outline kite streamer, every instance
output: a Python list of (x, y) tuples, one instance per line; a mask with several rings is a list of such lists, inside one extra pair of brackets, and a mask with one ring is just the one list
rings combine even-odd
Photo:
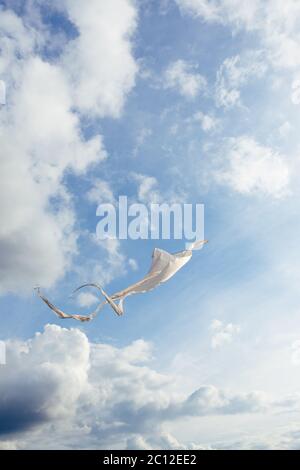
[(73, 319), (83, 322), (87, 322), (95, 318), (105, 305), (109, 304), (118, 316), (123, 315), (124, 311), (123, 302), (127, 296), (148, 292), (152, 290), (161, 284), (167, 281), (172, 277), (191, 259), (193, 251), (201, 248), (208, 240), (203, 240), (192, 243), (186, 250), (172, 254), (161, 249), (155, 248), (152, 255), (152, 263), (149, 271), (147, 275), (139, 281), (132, 285), (110, 296), (105, 292), (101, 286), (95, 283), (89, 283), (79, 286), (73, 293), (87, 287), (97, 288), (105, 299), (94, 311), (87, 315), (67, 314), (52, 304), (41, 292), (39, 287), (36, 288), (37, 294), (57, 316), (63, 319)]

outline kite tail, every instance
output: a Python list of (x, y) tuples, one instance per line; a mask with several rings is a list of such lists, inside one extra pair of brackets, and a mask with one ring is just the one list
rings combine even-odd
[(91, 313), (87, 315), (71, 314), (66, 313), (58, 308), (54, 305), (41, 293), (40, 288), (41, 287), (35, 287), (34, 289), (37, 293), (37, 294), (43, 301), (59, 318), (64, 319), (73, 319), (82, 322), (87, 322), (93, 320), (108, 302), (107, 300), (99, 304), (97, 308)]
[(120, 304), (115, 303), (116, 298), (113, 297), (115, 296), (110, 296), (105, 292), (101, 286), (95, 283), (89, 283), (80, 286), (72, 292), (74, 293), (85, 287), (93, 287), (99, 290), (104, 297), (105, 297), (106, 301), (104, 301), (104, 304), (109, 304), (118, 316), (122, 316), (124, 314), (123, 303), (124, 298), (120, 298), (119, 303)]

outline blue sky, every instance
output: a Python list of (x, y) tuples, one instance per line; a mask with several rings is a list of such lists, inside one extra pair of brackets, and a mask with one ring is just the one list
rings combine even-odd
[[(298, 286), (299, 282), (299, 146), (300, 62), (298, 57), (300, 8), (294, 0), (278, 0), (266, 1), (222, 0), (112, 0), (108, 3), (101, 0), (50, 2), (46, 0), (0, 1), (0, 79), (6, 81), (7, 103), (0, 108), (1, 167), (0, 298), (2, 320), (0, 338), (7, 343), (7, 365), (0, 367), (0, 402), (0, 447), (9, 448), (293, 448), (299, 447), (299, 377), (300, 351)], [(33, 285), (40, 284), (55, 303), (66, 310), (84, 313), (91, 309), (87, 297), (67, 297), (78, 284), (88, 281), (101, 282), (110, 294), (141, 278), (148, 270), (153, 249), (156, 245), (171, 252), (184, 249), (184, 240), (129, 240), (97, 243), (94, 238), (97, 223), (96, 208), (100, 202), (115, 202), (120, 195), (127, 195), (132, 202), (174, 201), (205, 204), (205, 235), (210, 241), (175, 277), (155, 291), (127, 299), (125, 316), (117, 319), (108, 308), (89, 324), (59, 320), (32, 292)]]

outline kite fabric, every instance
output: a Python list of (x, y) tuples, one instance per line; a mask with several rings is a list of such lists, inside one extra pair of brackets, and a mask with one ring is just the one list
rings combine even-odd
[(124, 314), (123, 303), (125, 298), (131, 295), (148, 292), (165, 282), (175, 275), (192, 257), (192, 252), (201, 248), (208, 240), (200, 240), (189, 245), (188, 249), (183, 251), (172, 254), (161, 249), (155, 248), (152, 255), (152, 264), (150, 270), (146, 276), (134, 284), (110, 296), (105, 292), (101, 286), (95, 283), (87, 283), (77, 288), (74, 293), (86, 287), (93, 287), (99, 290), (105, 299), (93, 312), (87, 315), (68, 314), (53, 305), (40, 291), (39, 287), (35, 288), (39, 296), (56, 315), (63, 319), (74, 319), (83, 322), (91, 321), (105, 305), (109, 304), (119, 317)]
[(0, 80), (0, 105), (5, 105), (6, 103), (6, 86), (4, 81), (2, 80)]

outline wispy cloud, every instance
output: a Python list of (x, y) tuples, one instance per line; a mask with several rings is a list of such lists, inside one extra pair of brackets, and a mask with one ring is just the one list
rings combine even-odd
[(193, 99), (201, 92), (205, 91), (207, 86), (207, 82), (204, 76), (197, 72), (192, 64), (180, 59), (170, 64), (169, 65), (164, 74), (163, 83), (164, 87), (176, 90), (182, 95), (187, 98)]
[(230, 344), (234, 339), (234, 337), (240, 333), (240, 326), (232, 323), (224, 324), (219, 320), (216, 319), (212, 322), (211, 327), (212, 335), (211, 340), (211, 344), (214, 349), (222, 347), (223, 345)]
[(242, 104), (240, 88), (244, 86), (252, 79), (261, 78), (265, 73), (267, 69), (267, 66), (262, 53), (258, 51), (248, 51), (242, 56), (236, 56), (225, 59), (217, 73), (216, 88), (215, 97), (217, 106), (228, 108)]
[(298, 3), (293, 0), (287, 0), (283, 5), (281, 0), (254, 0), (250, 2), (246, 0), (224, 0), (220, 1), (216, 0), (211, 1), (207, 0), (175, 0), (183, 13), (204, 19), (207, 23), (218, 23), (231, 28), (234, 32), (238, 31), (255, 32), (259, 37), (263, 46), (267, 51), (269, 61), (277, 68), (294, 68), (299, 66), (300, 62), (298, 52), (300, 37), (298, 27), (298, 23), (300, 15), (300, 7)]

